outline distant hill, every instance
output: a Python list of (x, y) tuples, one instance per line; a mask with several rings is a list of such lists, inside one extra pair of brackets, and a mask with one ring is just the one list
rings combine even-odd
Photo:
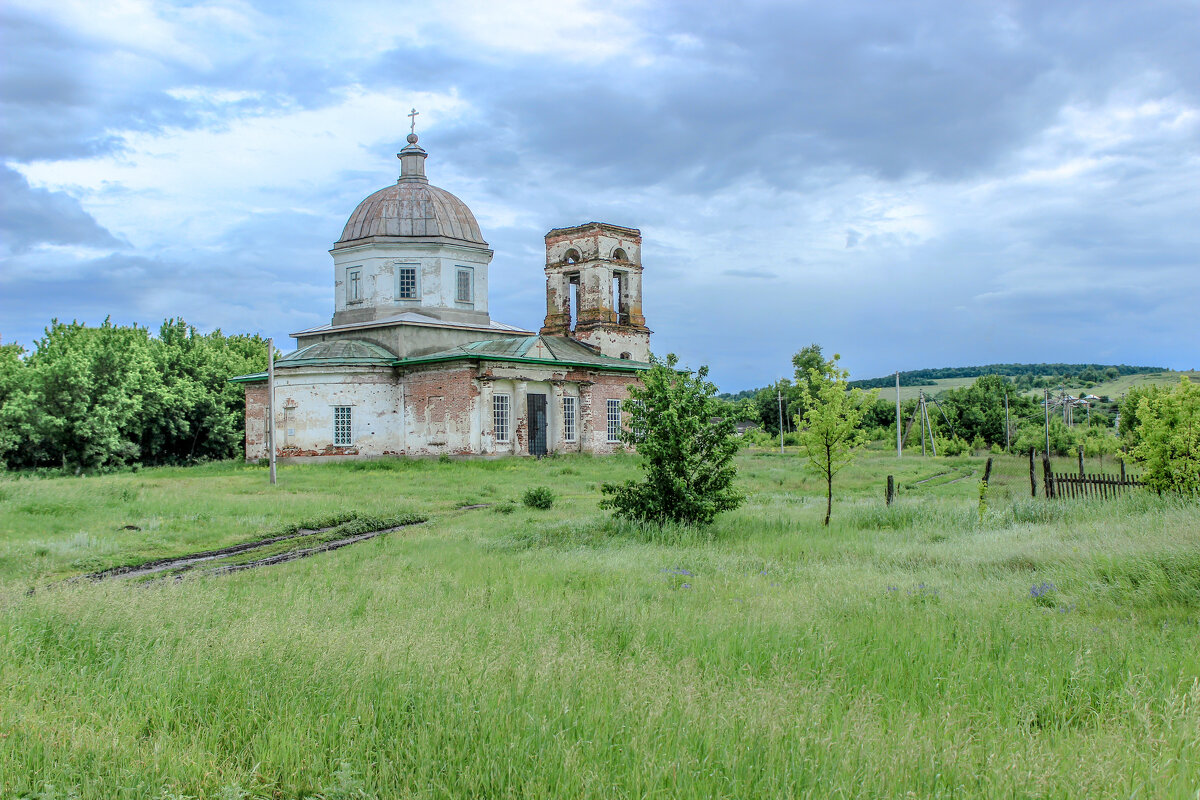
[[(985, 375), (998, 374), (1013, 378), (1020, 376), (1048, 378), (1053, 382), (1097, 382), (1115, 379), (1121, 376), (1165, 372), (1166, 368), (1155, 366), (1045, 363), (1029, 364), (1008, 363), (978, 366), (937, 368), (905, 371), (899, 373), (901, 386), (934, 386), (938, 380), (960, 378), (977, 378)], [(869, 388), (881, 388), (894, 387), (896, 378), (893, 374), (877, 378), (849, 381), (850, 387)]]

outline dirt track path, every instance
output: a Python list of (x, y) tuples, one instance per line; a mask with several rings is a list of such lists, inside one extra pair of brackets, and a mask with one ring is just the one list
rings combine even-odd
[(330, 531), (334, 526), (316, 529), (301, 529), (294, 533), (238, 544), (223, 548), (156, 560), (135, 565), (115, 567), (83, 575), (82, 578), (95, 581), (117, 577), (133, 578), (182, 567), (189, 567), (196, 564), (260, 548), (280, 542)]
[[(337, 549), (415, 525), (426, 524), (423, 522), (416, 522), (347, 537), (343, 539), (333, 540), (311, 548), (288, 551), (253, 561), (223, 566), (208, 570), (203, 574), (212, 575), (226, 574), (239, 571), (282, 563)], [(183, 569), (192, 569), (191, 564)]]

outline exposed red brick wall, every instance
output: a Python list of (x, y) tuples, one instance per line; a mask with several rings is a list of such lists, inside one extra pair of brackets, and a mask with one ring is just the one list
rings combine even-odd
[[(409, 430), (408, 453), (449, 453), (467, 455), (472, 454), (471, 433), (479, 390), (474, 381), (476, 371), (473, 366), (415, 368), (405, 372), (401, 379), (404, 386), (406, 415), (415, 422)], [(424, 428), (426, 419), (429, 423), (429, 429)]]
[(245, 384), (245, 429), (244, 452), (246, 461), (254, 461), (268, 456), (266, 429), (267, 403), (267, 381)]

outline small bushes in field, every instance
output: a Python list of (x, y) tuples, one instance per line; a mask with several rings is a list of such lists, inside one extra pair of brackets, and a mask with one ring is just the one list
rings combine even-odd
[(511, 514), (516, 510), (516, 505), (511, 500), (496, 504), (492, 509), (494, 512), (506, 515)]
[(554, 495), (551, 489), (547, 487), (535, 487), (526, 490), (522, 498), (522, 502), (526, 507), (544, 510), (548, 510), (553, 507), (554, 501)]

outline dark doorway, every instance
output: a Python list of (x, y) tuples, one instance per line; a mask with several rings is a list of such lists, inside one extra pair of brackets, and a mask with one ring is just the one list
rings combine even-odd
[(537, 456), (541, 456), (547, 454), (547, 430), (546, 395), (530, 393), (527, 397), (527, 414), (529, 429), (529, 454)]

